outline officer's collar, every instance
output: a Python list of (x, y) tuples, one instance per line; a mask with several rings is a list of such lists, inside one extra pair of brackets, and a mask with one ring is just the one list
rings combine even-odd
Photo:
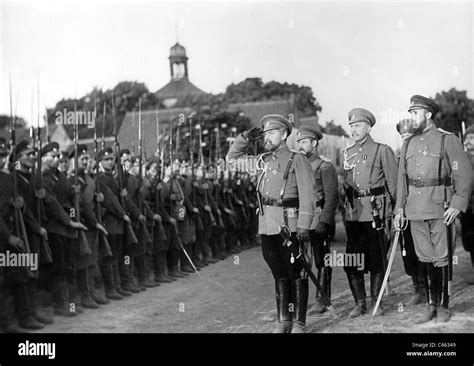
[(286, 142), (287, 141), (283, 141), (280, 145), (276, 150), (272, 152), (272, 156), (277, 157), (283, 152), (288, 150), (288, 148)]
[(367, 134), (365, 138), (360, 142), (356, 142), (356, 146), (357, 144), (360, 148), (361, 147), (365, 144), (367, 144), (367, 145), (373, 142), (373, 140), (370, 134)]
[(318, 159), (320, 159), (320, 154), (318, 150), (316, 149), (317, 150), (313, 152), (311, 156), (308, 157), (308, 159), (310, 162), (314, 161)]

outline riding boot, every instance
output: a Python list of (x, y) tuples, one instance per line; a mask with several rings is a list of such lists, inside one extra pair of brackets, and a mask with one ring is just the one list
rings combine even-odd
[(97, 264), (96, 265), (90, 266), (88, 271), (89, 275), (90, 292), (91, 296), (97, 304), (102, 305), (110, 304), (110, 300), (107, 299), (105, 295), (105, 287), (101, 272)]
[[(314, 314), (314, 313), (318, 314), (323, 313), (326, 309), (322, 301), (321, 300), (321, 295), (320, 291), (316, 288), (315, 304), (311, 308), (308, 313), (310, 314)], [(318, 268), (317, 271), (317, 278), (318, 278), (321, 285), (322, 286), (324, 286), (324, 271), (326, 267), (322, 268)]]
[(424, 277), (426, 292), (426, 309), (420, 318), (416, 319), (414, 323), (419, 324), (425, 323), (436, 317), (437, 309), (437, 305), (439, 302), (439, 295), (436, 280), (435, 268), (432, 263), (423, 263), (424, 271)]
[(116, 300), (120, 300), (124, 298), (116, 290), (115, 282), (114, 277), (114, 271), (115, 265), (111, 259), (104, 259), (101, 264), (101, 270), (103, 281), (104, 281), (105, 295), (107, 299)]
[(364, 275), (361, 273), (347, 273), (350, 288), (354, 298), (356, 305), (349, 315), (350, 318), (361, 316), (367, 312), (366, 299), (365, 285), (364, 280)]
[(87, 269), (77, 269), (77, 285), (79, 293), (81, 300), (81, 304), (84, 308), (95, 309), (99, 308), (99, 306), (91, 296), (90, 287), (88, 279), (89, 275)]
[(138, 286), (141, 286), (147, 288), (152, 288), (157, 286), (154, 282), (150, 281), (147, 275), (146, 265), (145, 261), (145, 257), (144, 255), (140, 255), (135, 258), (135, 262), (138, 275)]
[(170, 283), (173, 281), (171, 280), (165, 276), (166, 268), (166, 252), (162, 251), (160, 251), (153, 254), (153, 259), (155, 271), (155, 275), (154, 279), (155, 283)]
[(414, 295), (403, 305), (408, 306), (414, 306), (419, 304), (423, 302), (424, 300), (425, 295), (424, 282), (424, 278), (419, 276), (411, 276), (414, 290)]
[[(376, 273), (371, 273), (370, 276), (370, 285), (371, 297), (372, 307), (375, 307), (377, 300), (378, 297), (382, 286), (384, 274), (383, 272), (380, 272)], [(380, 302), (376, 312), (373, 316), (379, 316), (383, 315), (384, 310), (382, 304), (382, 302)]]
[(307, 309), (309, 288), (308, 283), (308, 279), (304, 279), (300, 278), (300, 279), (295, 280), (294, 289), (295, 287), (295, 309), (294, 316), (293, 325), (291, 333), (305, 333), (306, 315)]
[(292, 328), (292, 314), (289, 307), (290, 301), (290, 279), (286, 278), (275, 280), (276, 300), (277, 306), (278, 324), (273, 333), (290, 333)]
[(439, 295), (439, 300), (437, 308), (437, 317), (436, 322), (448, 322), (450, 318), (449, 305), (449, 293), (448, 289), (449, 279), (449, 275), (448, 266), (444, 266), (442, 267), (435, 267), (436, 271), (438, 291)]

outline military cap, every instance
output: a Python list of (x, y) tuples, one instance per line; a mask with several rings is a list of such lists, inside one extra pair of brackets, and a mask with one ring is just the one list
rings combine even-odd
[(306, 138), (312, 138), (318, 141), (322, 138), (322, 134), (320, 130), (317, 127), (313, 126), (306, 126), (304, 125), (299, 128), (296, 139), (299, 141)]
[(414, 121), (410, 119), (402, 119), (397, 123), (396, 128), (399, 134), (407, 133), (409, 130), (410, 124)]
[(409, 111), (422, 108), (427, 110), (431, 112), (433, 116), (432, 115), (433, 119), (436, 114), (437, 114), (439, 110), (439, 106), (432, 100), (423, 96), (419, 95), (415, 95), (410, 98), (410, 106), (408, 110)]
[(55, 156), (60, 156), (59, 145), (57, 142), (52, 142), (42, 147), (41, 152), (41, 156), (43, 156), (48, 153), (51, 152), (53, 152)]
[(61, 162), (64, 162), (69, 161), (70, 155), (74, 156), (74, 149), (71, 154), (66, 151), (61, 151), (59, 158), (60, 163)]
[(154, 156), (152, 157), (148, 160), (148, 161), (145, 166), (147, 171), (148, 170), (149, 170), (154, 163), (156, 163), (158, 167), (159, 163), (159, 158), (155, 156)]
[(271, 114), (269, 115), (265, 115), (260, 121), (260, 122), (263, 132), (270, 131), (268, 130), (280, 129), (285, 128), (287, 131), (289, 136), (292, 130), (292, 126), (291, 123), (287, 119), (280, 115), (275, 114)]
[(465, 136), (467, 136), (469, 134), (474, 134), (474, 124), (473, 124), (467, 128), (465, 132)]
[(131, 153), (129, 149), (121, 149), (119, 153), (120, 158), (122, 163), (123, 163), (128, 160), (131, 160)]
[(349, 126), (353, 123), (361, 122), (365, 122), (369, 124), (371, 127), (375, 125), (376, 121), (375, 116), (369, 111), (365, 109), (361, 108), (355, 108), (350, 111), (348, 115), (349, 121)]
[(110, 157), (114, 158), (114, 152), (112, 148), (110, 147), (109, 147), (102, 149), (98, 154), (98, 159), (99, 161)]
[(30, 146), (29, 145), (28, 141), (24, 140), (22, 140), (16, 145), (15, 152), (16, 156), (18, 156), (23, 153), (28, 154), (35, 151), (35, 149)]
[[(79, 157), (84, 154), (87, 154), (87, 145), (83, 144), (78, 144), (77, 149), (78, 153), (78, 157)], [(74, 148), (69, 155), (70, 160), (71, 159), (74, 158), (75, 150)]]

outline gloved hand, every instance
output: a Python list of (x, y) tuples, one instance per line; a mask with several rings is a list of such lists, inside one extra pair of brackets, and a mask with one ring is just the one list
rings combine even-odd
[(245, 138), (250, 142), (253, 142), (257, 140), (263, 135), (263, 131), (262, 129), (258, 127), (255, 127), (251, 129), (243, 132), (242, 135)]
[(329, 233), (329, 225), (323, 222), (319, 221), (317, 224), (315, 231), (319, 236), (326, 237)]
[(296, 238), (301, 242), (299, 243), (305, 243), (310, 241), (309, 234), (309, 230), (300, 228), (297, 228)]
[(399, 210), (396, 214), (393, 222), (395, 230), (400, 230), (402, 227), (402, 223), (404, 218), (404, 214), (403, 209), (399, 209)]

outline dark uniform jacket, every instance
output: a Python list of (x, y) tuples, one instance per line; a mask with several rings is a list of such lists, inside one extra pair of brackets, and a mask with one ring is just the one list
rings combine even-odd
[(320, 215), (316, 215), (310, 228), (315, 230), (318, 220), (332, 226), (336, 224), (334, 219), (335, 213), (339, 200), (337, 173), (335, 167), (328, 158), (316, 152), (309, 157), (309, 159), (313, 172), (314, 177), (316, 184), (316, 192), (317, 205), (321, 210)]

